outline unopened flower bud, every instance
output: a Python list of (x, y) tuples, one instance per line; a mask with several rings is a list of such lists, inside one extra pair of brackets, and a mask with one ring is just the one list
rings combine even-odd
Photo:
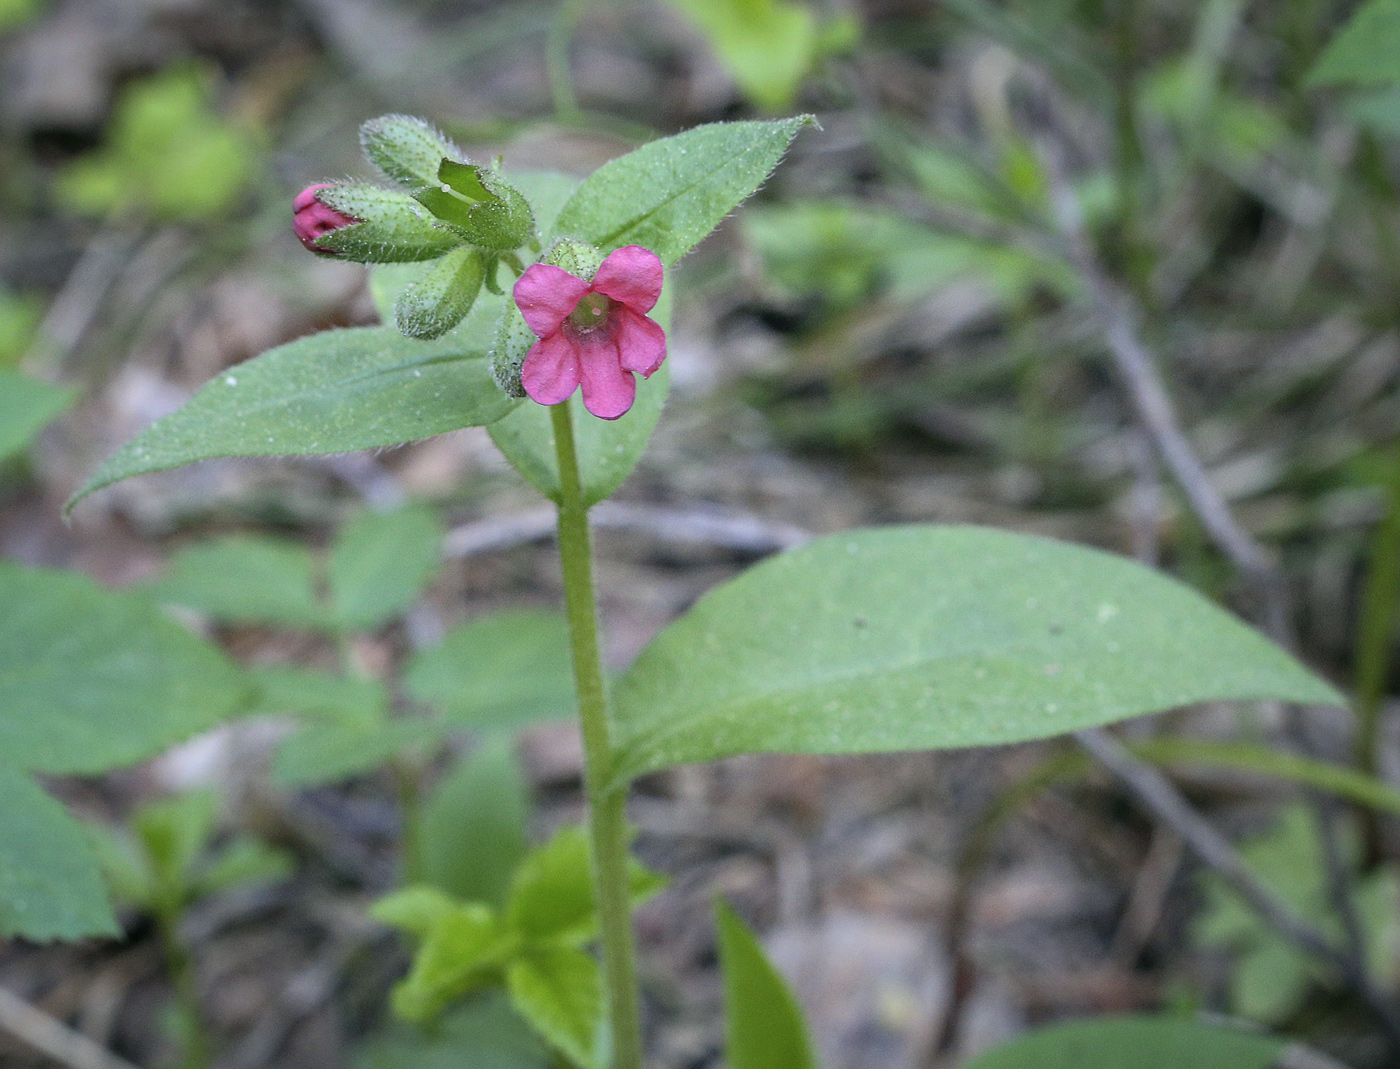
[(410, 191), (438, 184), (438, 169), (443, 159), (466, 161), (466, 155), (430, 123), (416, 117), (394, 114), (366, 121), (360, 129), (361, 145), (368, 159), (387, 177)]
[(425, 340), (437, 338), (457, 325), (471, 309), (481, 288), (486, 268), (483, 253), (469, 245), (462, 245), (446, 254), (422, 276), (409, 284), (402, 292), (395, 305), (395, 319), (398, 329), (406, 336)]
[(486, 249), (503, 251), (517, 249), (530, 238), (536, 224), (528, 200), (498, 174), (488, 169), (443, 158), (439, 164), (436, 184), (416, 191), (413, 196), (446, 225), (455, 230), (473, 244)]
[(461, 245), (463, 238), (448, 228), (437, 224), (432, 215), (408, 194), (360, 183), (344, 183), (321, 187), (315, 197), (320, 203), (351, 219), (354, 225), (339, 226), (316, 240), (315, 250), (336, 252), (356, 261), (370, 263), (399, 263), (432, 260)]
[(331, 183), (322, 183), (309, 186), (296, 196), (293, 203), (293, 228), (297, 237), (306, 248), (314, 252), (327, 255), (338, 255), (337, 250), (321, 247), (316, 244), (317, 239), (337, 229), (355, 224), (360, 221), (321, 202), (317, 197), (318, 191), (333, 187)]

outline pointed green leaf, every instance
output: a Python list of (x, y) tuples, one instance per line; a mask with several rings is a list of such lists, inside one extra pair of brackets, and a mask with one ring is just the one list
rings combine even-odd
[(1339, 694), (1253, 630), (1170, 578), (1119, 557), (1074, 545), (979, 527), (910, 526), (860, 530), (828, 537), (764, 562), (710, 593), (651, 642), (616, 689), (613, 711), (619, 779), (662, 767), (749, 752), (851, 753), (963, 747), (1037, 739), (1202, 701), (1265, 699), (1341, 705)]
[(371, 630), (412, 606), (439, 568), (443, 527), (434, 510), (416, 505), (388, 512), (362, 512), (339, 532), (331, 551), (328, 571), (336, 613), (343, 628), (350, 630)]
[(1309, 75), (1309, 82), (1314, 85), (1349, 84), (1375, 86), (1400, 82), (1400, 0), (1370, 0), (1360, 7), (1328, 44)]
[(28, 569), (0, 560), (0, 694), (0, 750), (27, 770), (57, 773), (92, 773), (141, 760), (242, 710), (252, 696), (247, 680), (215, 648), (177, 626), (144, 596), (103, 590), (78, 573)]
[(499, 980), (500, 973), (512, 951), (512, 943), (505, 935), (498, 920), (489, 908), (478, 903), (458, 905), (434, 923), (417, 951), (410, 973), (393, 991), (393, 1011), (404, 1020), (426, 1022), (437, 1016), (450, 1001)]
[(528, 848), (529, 800), (527, 786), (513, 747), (506, 737), (489, 740), (449, 772), (435, 786), (420, 811), (416, 839), (422, 878), (463, 901), (479, 901), (502, 908), (514, 871)]
[(378, 900), (369, 909), (370, 916), (381, 923), (404, 931), (420, 940), (425, 939), (436, 926), (462, 904), (438, 887), (415, 883)]
[(69, 504), (69, 508), (88, 493), (130, 476), (169, 469), (210, 457), (336, 453), (394, 445), (496, 420), (518, 403), (504, 396), (491, 377), (485, 356), (489, 335), (473, 350), (451, 335), (430, 343), (408, 339), (392, 328), (358, 328), (326, 331), (278, 347), (226, 371), (204, 386), (184, 407), (153, 424), (105, 462)]
[(972, 1059), (964, 1069), (1173, 1069), (1270, 1069), (1287, 1044), (1280, 1038), (1204, 1021), (1142, 1015), (1125, 1015), (1055, 1025), (1034, 1031)]
[(587, 953), (567, 947), (552, 947), (533, 950), (512, 962), (507, 971), (507, 983), (513, 1006), (547, 1041), (580, 1069), (604, 1069), (603, 1036), (604, 1005), (598, 964)]
[(545, 720), (566, 718), (574, 715), (575, 701), (567, 625), (561, 612), (528, 609), (500, 611), (452, 628), (440, 645), (415, 653), (405, 672), (405, 685), (417, 700), (436, 706), (454, 724), (471, 728), (514, 728)]
[(99, 861), (82, 826), (30, 778), (10, 768), (0, 767), (0, 809), (6, 816), (0, 824), (0, 937), (20, 936), (33, 941), (72, 940), (94, 935), (113, 936), (120, 932), (105, 891)]
[(310, 554), (303, 545), (289, 540), (253, 535), (235, 535), (187, 546), (172, 557), (165, 575), (142, 588), (155, 602), (194, 609), (224, 623), (255, 624), (322, 630), (332, 624), (329, 614), (317, 601)]
[(655, 251), (667, 265), (673, 264), (708, 234), (767, 179), (800, 129), (815, 122), (810, 115), (774, 121), (752, 121), (703, 125), (674, 136), (653, 141), (604, 165), (587, 178), (560, 212), (552, 235), (574, 237), (609, 251), (632, 243)]
[(736, 913), (724, 901), (716, 901), (716, 920), (725, 993), (726, 1053), (729, 1069), (815, 1069), (816, 1063), (802, 1011), (789, 986), (768, 959), (760, 943)]
[(75, 391), (47, 383), (0, 367), (0, 461), (23, 450), (33, 436), (69, 406), (76, 396)]

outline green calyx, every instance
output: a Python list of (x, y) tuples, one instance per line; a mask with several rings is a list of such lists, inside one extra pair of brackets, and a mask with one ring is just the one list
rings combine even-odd
[(602, 251), (590, 244), (571, 238), (561, 238), (551, 246), (542, 259), (543, 262), (556, 266), (586, 281), (592, 281), (604, 258)]
[(359, 221), (351, 225), (340, 227), (322, 236), (316, 243), (319, 247), (364, 263), (404, 263), (436, 259), (464, 242), (461, 235), (441, 226), (423, 206), (406, 194), (363, 183), (343, 183), (324, 188), (317, 193), (317, 199), (329, 207)]
[(419, 189), (412, 195), (443, 224), (481, 248), (499, 251), (513, 250), (526, 243), (534, 232), (535, 224), (533, 213), (527, 200), (496, 173), (488, 169), (443, 157), (438, 166), (435, 184)]
[(457, 325), (467, 314), (475, 302), (487, 271), (486, 257), (481, 251), (466, 245), (461, 245), (444, 256), (421, 277), (405, 288), (395, 305), (395, 325), (407, 337), (428, 340), (439, 337)]

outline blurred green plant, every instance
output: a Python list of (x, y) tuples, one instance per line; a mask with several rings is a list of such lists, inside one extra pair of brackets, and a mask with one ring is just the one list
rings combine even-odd
[(212, 1063), (213, 1045), (201, 1007), (191, 950), (181, 928), (187, 908), (202, 897), (237, 886), (283, 880), (293, 869), (293, 858), (245, 832), (218, 840), (220, 799), (212, 790), (196, 790), (143, 804), (131, 817), (130, 825), (89, 824), (89, 831), (114, 898), (118, 903), (147, 913), (153, 918), (174, 990), (174, 1001), (166, 1025), (181, 1054), (180, 1063), (184, 1069), (206, 1069)]
[(0, 34), (14, 30), (35, 19), (45, 7), (45, 0), (0, 0)]
[[(1233, 954), (1229, 986), (1231, 1012), (1267, 1024), (1282, 1024), (1298, 1010), (1311, 987), (1327, 977), (1314, 960), (1276, 932), (1214, 875), (1203, 879), (1205, 903), (1192, 925), (1192, 935), (1200, 945), (1225, 949)], [(1342, 938), (1342, 924), (1335, 911), (1327, 866), (1317, 832), (1315, 814), (1301, 804), (1284, 808), (1272, 829), (1242, 844), (1239, 852), (1267, 887), (1300, 916), (1309, 917), (1333, 938)], [(1362, 876), (1359, 869), (1360, 849), (1355, 835), (1345, 839), (1347, 871), (1355, 878), (1353, 892), (1364, 941), (1368, 968), (1380, 988), (1391, 990), (1400, 978), (1400, 868), (1390, 864)]]
[(253, 134), (224, 119), (212, 106), (211, 73), (197, 66), (181, 65), (129, 84), (118, 97), (103, 149), (68, 165), (57, 177), (56, 192), (61, 203), (77, 214), (102, 218), (135, 218), (149, 221), (206, 224), (216, 223), (231, 211), (257, 176), (260, 166), (260, 144)]
[(673, 5), (705, 34), (723, 65), (727, 68), (745, 97), (761, 110), (775, 113), (790, 109), (796, 100), (803, 81), (825, 58), (849, 52), (859, 40), (862, 27), (855, 13), (845, 12), (822, 20), (809, 4), (795, 0), (669, 0)]
[(14, 366), (29, 349), (34, 339), (43, 316), (43, 302), (37, 293), (19, 294), (0, 286), (0, 369)]
[(68, 388), (58, 386), (0, 367), (0, 462), (22, 451), (39, 431), (69, 407), (76, 398), (76, 392)]

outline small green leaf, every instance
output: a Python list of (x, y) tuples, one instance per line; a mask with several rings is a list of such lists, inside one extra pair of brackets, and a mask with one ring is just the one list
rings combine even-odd
[[(591, 866), (591, 849), (585, 828), (574, 826), (561, 829), (546, 843), (529, 854), (515, 871), (506, 912), (506, 923), (515, 932), (532, 942), (580, 945), (594, 937), (597, 927)], [(641, 902), (665, 885), (666, 879), (632, 859), (629, 864), (629, 883), (634, 902)]]
[(645, 145), (604, 165), (587, 178), (560, 212), (551, 234), (555, 237), (568, 236), (591, 243), (606, 252), (632, 243), (654, 250), (668, 266), (680, 259), (767, 179), (798, 132), (815, 121), (809, 115), (789, 119), (708, 124)]
[(452, 723), (465, 727), (506, 729), (573, 716), (575, 703), (567, 624), (559, 612), (526, 609), (501, 611), (454, 627), (440, 645), (415, 653), (405, 672), (405, 685), (417, 700), (437, 706)]
[(422, 878), (463, 901), (481, 901), (497, 908), (503, 907), (512, 876), (528, 847), (529, 798), (525, 781), (513, 748), (507, 738), (489, 739), (436, 784), (421, 809), (416, 838)]
[(555, 1064), (548, 1050), (500, 994), (482, 994), (463, 1006), (449, 1010), (428, 1034), (417, 1028), (400, 1025), (374, 1032), (353, 1058), (353, 1069), (528, 1069), (551, 1069)]
[(725, 992), (726, 1052), (729, 1069), (815, 1069), (816, 1063), (802, 1011), (788, 984), (768, 959), (756, 937), (726, 902), (716, 901), (716, 919)]
[(441, 558), (442, 525), (433, 509), (412, 506), (389, 512), (362, 512), (339, 532), (332, 549), (328, 569), (334, 604), (341, 627), (348, 630), (372, 630), (413, 605), (436, 572)]
[(211, 790), (195, 790), (144, 804), (137, 810), (133, 823), (134, 829), (148, 859), (158, 889), (180, 903), (193, 889), (193, 872), (216, 829), (220, 805), (217, 797)]
[(272, 774), (277, 781), (288, 786), (306, 786), (340, 781), (369, 772), (408, 749), (437, 746), (446, 729), (441, 722), (420, 717), (401, 717), (373, 725), (345, 724), (315, 724), (283, 741), (273, 762)]
[(218, 375), (179, 410), (153, 424), (106, 461), (67, 506), (96, 490), (133, 475), (166, 470), (211, 457), (334, 453), (390, 446), (496, 420), (518, 403), (505, 396), (492, 380), (485, 356), (490, 334), (482, 339), (480, 349), (468, 349), (450, 335), (433, 343), (406, 339), (394, 328), (357, 328), (322, 332), (278, 347)]
[(828, 537), (764, 562), (709, 594), (652, 642), (617, 687), (613, 708), (618, 782), (647, 770), (748, 752), (856, 753), (998, 744), (1051, 736), (1202, 701), (1267, 699), (1341, 705), (1341, 696), (1264, 638), (1186, 587), (1123, 558), (1065, 543), (979, 527), (909, 526), (859, 530)]
[(158, 898), (158, 890), (149, 858), (128, 827), (94, 822), (86, 824), (89, 840), (99, 860), (102, 872), (112, 896), (120, 904), (148, 911)]
[(243, 710), (252, 695), (247, 679), (213, 647), (178, 627), (144, 596), (103, 590), (78, 573), (28, 569), (0, 560), (0, 694), (0, 750), (27, 770), (55, 773), (91, 773), (135, 762)]
[(290, 667), (255, 667), (246, 671), (258, 690), (258, 697), (249, 715), (288, 715), (300, 717), (317, 724), (367, 728), (377, 727), (385, 720), (389, 703), (388, 693), (382, 682), (357, 678), (315, 670)]
[(788, 0), (672, 0), (673, 4), (702, 29), (746, 97), (765, 111), (778, 111), (791, 106), (804, 79), (817, 59), (818, 37), (815, 13), (811, 7)]
[(566, 947), (549, 947), (532, 950), (511, 963), (507, 971), (508, 990), (514, 1007), (548, 1042), (580, 1069), (604, 1069), (606, 1058), (604, 1051), (604, 1009), (599, 969), (593, 958), (582, 951)]
[(434, 928), (459, 907), (458, 901), (438, 887), (421, 884), (414, 884), (392, 893), (376, 901), (369, 910), (370, 916), (381, 923), (407, 932), (420, 940), (425, 939)]
[(1370, 86), (1387, 85), (1400, 82), (1400, 0), (1370, 0), (1358, 9), (1328, 44), (1309, 75), (1309, 82), (1314, 85), (1352, 84)]
[(403, 1019), (422, 1023), (435, 1018), (450, 1001), (499, 980), (500, 972), (511, 955), (514, 945), (506, 936), (492, 910), (478, 903), (459, 904), (437, 919), (419, 947), (409, 974), (394, 990), (392, 1001), (394, 1012)]
[(406, 336), (426, 340), (436, 339), (459, 324), (468, 313), (476, 300), (487, 269), (479, 250), (463, 245), (451, 251), (431, 265), (427, 272), (404, 288), (395, 305), (394, 317), (397, 329)]
[(0, 809), (6, 816), (0, 824), (0, 937), (22, 937), (33, 941), (72, 940), (90, 936), (115, 936), (120, 932), (104, 888), (99, 862), (83, 827), (29, 777), (0, 765)]
[(1186, 1019), (1140, 1015), (1125, 1015), (1055, 1025), (1034, 1031), (972, 1059), (964, 1069), (1170, 1069), (1270, 1069), (1287, 1044), (1279, 1038), (1224, 1025)]
[(22, 451), (39, 431), (68, 407), (76, 397), (74, 390), (53, 385), (0, 367), (0, 460)]
[(173, 555), (165, 575), (142, 588), (156, 602), (194, 609), (221, 622), (315, 629), (325, 629), (333, 622), (316, 597), (311, 558), (306, 548), (299, 543), (265, 536), (235, 535), (188, 546)]
[(294, 860), (287, 852), (273, 847), (251, 836), (240, 836), (221, 849), (198, 876), (195, 889), (197, 895), (213, 893), (233, 887), (276, 882), (286, 878), (295, 869)]

